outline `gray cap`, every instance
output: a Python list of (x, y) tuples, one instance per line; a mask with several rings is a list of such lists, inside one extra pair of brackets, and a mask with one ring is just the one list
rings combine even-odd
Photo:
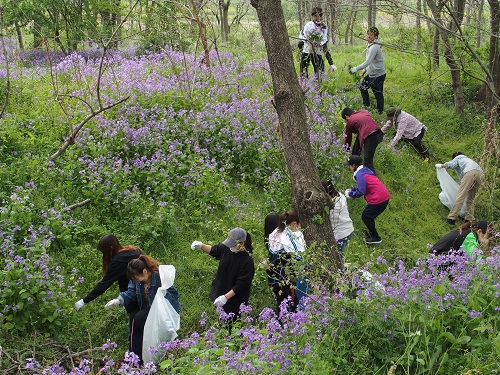
[(223, 244), (233, 250), (236, 250), (236, 245), (245, 241), (247, 236), (247, 232), (244, 229), (240, 228), (232, 228), (230, 232), (228, 238), (222, 242)]

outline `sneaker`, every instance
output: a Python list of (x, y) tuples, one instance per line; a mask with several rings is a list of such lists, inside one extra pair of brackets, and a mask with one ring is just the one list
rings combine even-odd
[(381, 238), (379, 237), (368, 237), (365, 239), (365, 243), (368, 244), (378, 244), (382, 242)]
[(428, 163), (430, 159), (428, 158), (430, 157), (425, 157), (423, 160), (424, 163)]

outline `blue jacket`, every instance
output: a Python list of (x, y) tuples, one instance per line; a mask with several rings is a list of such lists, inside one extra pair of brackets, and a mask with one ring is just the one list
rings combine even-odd
[[(148, 293), (149, 299), (149, 303), (145, 296), (144, 283), (131, 280), (129, 282), (127, 291), (121, 292), (118, 298), (120, 305), (126, 305), (133, 302), (137, 302), (141, 311), (150, 307), (156, 295), (158, 288), (161, 287), (161, 280), (159, 275), (155, 272), (153, 272)], [(172, 286), (166, 291), (165, 297), (171, 304), (174, 309), (178, 312), (182, 311), (178, 296), (178, 292), (174, 286)]]

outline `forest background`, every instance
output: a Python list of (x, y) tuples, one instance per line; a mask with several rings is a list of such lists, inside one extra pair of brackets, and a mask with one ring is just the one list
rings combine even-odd
[[(498, 145), (496, 115), (498, 99), (498, 2), (487, 2), (281, 2), (269, 1), (241, 2), (93, 1), (21, 1), (1, 1), (2, 73), (0, 145), (2, 260), (0, 307), (0, 368), (8, 373), (64, 373), (80, 366), (79, 373), (117, 371), (126, 349), (127, 318), (124, 311), (105, 311), (103, 305), (117, 294), (115, 287), (77, 313), (73, 303), (88, 293), (101, 276), (101, 260), (95, 246), (102, 235), (114, 232), (123, 244), (137, 245), (161, 262), (175, 265), (182, 305), (180, 340), (161, 364), (166, 373), (409, 373), (491, 373), (497, 370), (500, 341), (498, 331), (498, 261), (494, 248), (485, 265), (464, 264), (456, 273), (469, 276), (466, 283), (453, 282), (425, 263), (429, 246), (450, 229), (442, 219), (448, 211), (439, 201), (434, 163), (448, 161), (457, 149), (481, 163), (487, 179), (477, 198), (476, 218), (493, 221), (498, 215)], [(431, 163), (424, 164), (413, 149), (401, 144), (392, 149), (386, 139), (377, 152), (375, 166), (392, 195), (390, 207), (378, 221), (384, 243), (370, 248), (363, 243), (362, 200), (348, 201), (356, 231), (345, 252), (353, 271), (340, 275), (336, 272), (338, 259), (330, 244), (310, 253), (320, 296), (305, 315), (289, 316), (290, 322), (271, 334), (266, 308), (275, 306), (261, 262), (268, 257), (262, 241), (264, 215), (300, 206), (300, 191), (317, 191), (319, 178), (330, 178), (341, 190), (352, 185), (352, 174), (342, 165), (347, 156), (342, 147), (343, 123), (339, 113), (346, 106), (361, 108), (357, 75), (348, 74), (349, 67), (364, 61), (365, 31), (370, 24), (380, 28), (387, 71), (386, 106), (399, 106), (430, 127), (424, 139), (431, 151)], [(213, 244), (222, 241), (234, 226), (244, 226), (254, 237), (256, 273), (251, 298), (252, 307), (238, 337), (227, 339), (207, 296), (217, 263), (188, 248), (194, 239)], [(298, 124), (275, 131), (283, 107), (276, 103), (275, 66), (268, 57), (278, 51), (298, 63), (297, 36), (312, 6), (322, 5), (330, 28), (330, 45), (337, 71), (329, 70), (320, 80), (300, 81)], [(323, 212), (305, 211), (302, 223), (310, 245), (329, 229)], [(265, 37), (270, 33), (283, 40), (268, 18), (284, 22), (287, 42), (274, 47)], [(292, 159), (313, 166), (299, 179)], [(304, 130), (310, 142), (295, 144), (294, 130)], [(358, 268), (373, 272), (376, 284), (359, 277)], [(289, 68), (285, 57), (279, 71)], [(373, 114), (380, 124), (385, 116)]]

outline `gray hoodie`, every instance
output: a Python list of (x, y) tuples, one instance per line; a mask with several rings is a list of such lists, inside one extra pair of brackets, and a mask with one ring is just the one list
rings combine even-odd
[(366, 51), (366, 58), (364, 62), (360, 65), (356, 67), (356, 71), (366, 69), (366, 72), (370, 77), (375, 78), (386, 74), (386, 71), (384, 67), (384, 60), (381, 48), (381, 44), (379, 40), (375, 39), (374, 41), (368, 44)]

